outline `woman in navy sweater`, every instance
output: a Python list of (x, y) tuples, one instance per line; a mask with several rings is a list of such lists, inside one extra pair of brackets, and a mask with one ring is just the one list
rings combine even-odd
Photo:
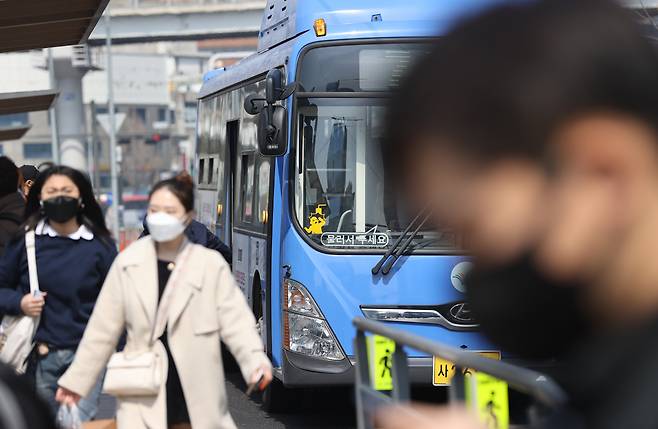
[[(34, 374), (38, 392), (50, 403), (54, 413), (58, 405), (54, 399), (58, 379), (70, 365), (82, 336), (107, 273), (116, 255), (116, 248), (105, 225), (101, 210), (94, 196), (91, 185), (83, 174), (71, 168), (60, 166), (51, 168), (40, 175), (34, 184), (28, 198), (25, 215), (27, 229), (34, 229), (36, 234), (36, 256), (39, 285), (43, 295), (36, 297), (30, 295), (27, 257), (23, 233), (8, 245), (4, 257), (0, 263), (0, 313), (16, 315), (42, 316), (35, 336), (36, 348), (36, 358), (30, 366), (29, 373)], [(79, 404), (82, 420), (89, 420), (95, 416), (101, 385), (100, 380), (92, 393)]]

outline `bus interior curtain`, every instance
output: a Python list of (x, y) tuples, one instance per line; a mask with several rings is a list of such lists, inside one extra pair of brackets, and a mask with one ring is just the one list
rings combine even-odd
[(394, 180), (395, 176), (394, 171), (395, 166), (391, 157), (384, 153), (385, 149), (385, 145), (381, 142), (378, 146), (381, 151), (384, 189), (383, 190), (383, 208), (385, 221), (389, 229), (393, 231), (400, 231), (406, 227), (411, 219), (404, 210), (400, 206), (403, 200), (398, 188)]
[[(352, 182), (347, 183), (347, 149), (348, 134), (345, 118), (333, 118), (333, 126), (330, 138), (327, 159), (327, 180), (328, 204), (334, 214), (329, 220), (328, 224), (331, 230), (335, 230), (342, 214), (353, 209), (353, 203)], [(346, 224), (351, 225), (351, 221)]]
[[(315, 160), (316, 148), (316, 129), (318, 125), (318, 117), (303, 117), (303, 125), (303, 143), (305, 170), (305, 181), (306, 185), (305, 194), (306, 194), (304, 206), (305, 211), (304, 216), (305, 220), (314, 211), (316, 206), (323, 204), (327, 205), (325, 194), (317, 169)], [(315, 126), (311, 125), (312, 120), (315, 122)], [(309, 198), (312, 190), (314, 195)]]
[(327, 158), (327, 182), (328, 192), (334, 194), (341, 194), (345, 191), (346, 178), (347, 144), (347, 130), (344, 121), (336, 121), (333, 125), (333, 129), (330, 139)]

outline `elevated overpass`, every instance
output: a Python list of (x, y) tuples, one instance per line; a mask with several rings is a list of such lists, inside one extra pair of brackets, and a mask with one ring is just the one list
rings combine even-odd
[[(112, 0), (110, 4), (112, 16), (112, 35), (113, 43), (136, 43), (160, 41), (193, 40), (243, 37), (253, 37), (259, 33), (262, 15), (266, 4), (266, 0)], [(658, 13), (658, 0), (618, 0), (621, 4), (636, 11), (640, 21), (648, 26), (655, 27), (654, 22)], [(89, 45), (99, 45), (104, 43), (106, 33), (105, 22), (101, 19), (89, 38)]]
[[(119, 0), (111, 2), (111, 31), (113, 43), (136, 43), (160, 41), (193, 40), (244, 37), (252, 37), (258, 35), (262, 16), (266, 4), (263, 0)], [(105, 21), (101, 20), (97, 25), (89, 38), (89, 45), (99, 45), (105, 43), (106, 32)]]

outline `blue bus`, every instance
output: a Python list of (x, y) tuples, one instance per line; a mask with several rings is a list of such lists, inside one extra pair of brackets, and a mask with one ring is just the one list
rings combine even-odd
[[(257, 53), (233, 66), (208, 72), (199, 94), (195, 177), (197, 181), (197, 217), (233, 248), (233, 272), (257, 319), (263, 341), (275, 368), (275, 382), (264, 393), (264, 406), (273, 410), (288, 388), (352, 384), (354, 379), (353, 319), (356, 315), (387, 322), (423, 336), (469, 350), (486, 351), (493, 349), (477, 332), (477, 326), (464, 301), (462, 279), (469, 266), (459, 235), (447, 230), (437, 232), (423, 227), (422, 219), (405, 209), (389, 186), (390, 167), (383, 164), (381, 151), (387, 99), (413, 61), (427, 52), (427, 42), (443, 33), (457, 20), (486, 6), (492, 0), (409, 0), (268, 0), (263, 16)], [(411, 353), (412, 380), (429, 385), (436, 381), (432, 357)], [(393, 245), (403, 254), (398, 260), (390, 259), (381, 270), (373, 269)]]

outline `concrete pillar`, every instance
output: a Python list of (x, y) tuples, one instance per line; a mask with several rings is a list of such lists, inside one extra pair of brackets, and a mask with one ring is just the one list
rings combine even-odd
[(55, 105), (59, 138), (60, 163), (84, 171), (88, 171), (87, 160), (87, 134), (82, 87), (82, 79), (87, 69), (73, 65), (71, 53), (67, 55), (56, 55), (54, 59), (55, 81), (60, 93)]

